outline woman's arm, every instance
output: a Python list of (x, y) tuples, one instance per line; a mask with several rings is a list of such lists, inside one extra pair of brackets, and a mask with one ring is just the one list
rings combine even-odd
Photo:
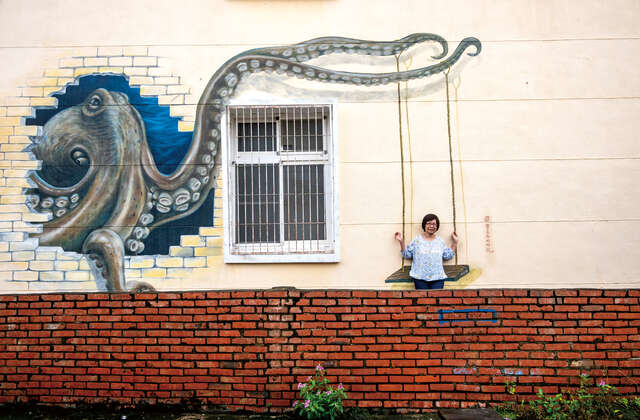
[(399, 242), (401, 250), (401, 252), (404, 252), (405, 248), (406, 248), (404, 238), (402, 233), (400, 232), (396, 232), (395, 235), (395, 239)]
[(455, 252), (458, 244), (458, 236), (456, 232), (453, 232), (451, 235), (452, 242), (451, 249)]

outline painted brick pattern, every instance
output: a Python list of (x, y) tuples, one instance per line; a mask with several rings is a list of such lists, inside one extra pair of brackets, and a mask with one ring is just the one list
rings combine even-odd
[(518, 393), (532, 397), (539, 387), (549, 394), (577, 385), (582, 372), (616, 386), (624, 394), (640, 393), (640, 290), (568, 290), (306, 291), (290, 290), (197, 292), (146, 294), (53, 294), (0, 296), (0, 403), (32, 399), (49, 405), (110, 400), (131, 404), (142, 402), (177, 403), (188, 397), (231, 409), (284, 410), (291, 406), (298, 385), (322, 363), (332, 384), (343, 383), (349, 394), (348, 404), (366, 407), (384, 407), (402, 412), (429, 411), (441, 407), (463, 407), (494, 404), (514, 397), (505, 392), (504, 381), (516, 382)]
[[(47, 215), (32, 213), (26, 205), (25, 189), (31, 186), (27, 178), (29, 171), (39, 169), (40, 162), (24, 148), (31, 144), (30, 137), (40, 134), (41, 127), (23, 125), (25, 118), (34, 116), (36, 106), (56, 106), (56, 99), (48, 95), (59, 91), (82, 75), (97, 73), (122, 74), (128, 78), (130, 85), (140, 87), (142, 95), (157, 96), (160, 105), (169, 105), (171, 115), (180, 118), (179, 130), (193, 131), (197, 99), (192, 96), (190, 88), (182, 84), (181, 79), (171, 73), (167, 59), (149, 54), (148, 46), (126, 47), (84, 47), (75, 49), (59, 60), (57, 67), (44, 70), (41, 77), (31, 79), (0, 107), (0, 290), (6, 292), (95, 290), (96, 286), (85, 258), (80, 254), (65, 252), (61, 248), (39, 247), (36, 239), (29, 238), (29, 234), (41, 231), (42, 226), (38, 224), (47, 221)], [(203, 227), (197, 240), (187, 236), (180, 245), (172, 248), (169, 256), (144, 256), (127, 258), (125, 262), (127, 279), (145, 279), (160, 288), (170, 287), (176, 279), (191, 278), (194, 269), (220, 264), (222, 253), (222, 181), (219, 175), (214, 205), (215, 218), (212, 227)]]

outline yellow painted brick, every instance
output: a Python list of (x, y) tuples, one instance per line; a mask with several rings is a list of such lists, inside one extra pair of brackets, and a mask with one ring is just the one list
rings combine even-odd
[(77, 47), (73, 49), (71, 53), (73, 57), (77, 57), (96, 56), (97, 54), (97, 47)]
[(132, 76), (146, 76), (148, 72), (146, 67), (125, 67), (123, 72), (127, 75)]
[(1, 126), (0, 129), (0, 135), (6, 136), (15, 134), (14, 133), (14, 127), (12, 126)]
[(123, 67), (117, 67), (110, 66), (106, 67), (100, 67), (98, 68), (99, 72), (104, 73), (110, 73), (119, 74), (123, 73)]
[(204, 257), (194, 257), (192, 258), (185, 258), (184, 261), (184, 266), (188, 268), (190, 267), (192, 268), (205, 267), (206, 265), (206, 258)]
[(24, 169), (37, 170), (41, 169), (41, 161), (29, 160), (31, 161), (19, 161), (15, 160), (13, 161), (12, 162), (12, 167), (16, 169)]
[(29, 86), (34, 87), (48, 87), (55, 86), (56, 84), (57, 79), (56, 78), (48, 77), (43, 77), (41, 78), (29, 79), (27, 83)]
[(194, 255), (197, 256), (215, 256), (222, 255), (222, 248), (220, 247), (201, 247), (197, 248), (194, 248)]
[(161, 95), (157, 97), (158, 99), (158, 104), (161, 105), (167, 105), (184, 104), (184, 95)]
[(30, 270), (41, 271), (50, 271), (54, 269), (54, 265), (53, 261), (43, 261), (37, 260), (35, 261), (30, 261), (29, 264), (29, 268)]
[(170, 94), (188, 94), (190, 93), (190, 89), (188, 86), (182, 85), (177, 84), (177, 85), (168, 86), (167, 89), (167, 93)]
[(0, 116), (2, 117), (6, 116), (6, 107), (0, 107)]
[(215, 227), (200, 227), (199, 230), (199, 234), (202, 236), (222, 236), (223, 234), (223, 228)]
[(9, 243), (7, 242), (0, 242), (0, 252), (7, 252), (9, 249)]
[(189, 247), (174, 246), (170, 246), (169, 253), (170, 256), (175, 257), (193, 257), (193, 248)]
[(24, 221), (17, 221), (13, 222), (13, 230), (16, 231), (24, 232), (29, 233), (40, 233), (44, 230), (42, 225), (33, 225), (29, 223), (25, 223)]
[(0, 253), (0, 262), (11, 261), (11, 254), (9, 253)]
[(125, 269), (125, 278), (128, 279), (137, 279), (141, 278), (142, 274), (141, 275), (141, 270), (137, 269)]
[(15, 127), (15, 135), (27, 136), (31, 136), (38, 135), (40, 130), (38, 126), (17, 126), (19, 127)]
[(0, 197), (0, 204), (21, 204), (25, 202), (27, 198), (23, 195), (4, 195)]
[(149, 84), (153, 83), (153, 79), (152, 77), (144, 76), (131, 76), (129, 80), (129, 84), (132, 85), (136, 85)]
[(28, 262), (18, 261), (20, 262), (0, 262), (0, 271), (20, 271), (27, 270), (28, 268)]
[(193, 111), (193, 106), (191, 105), (174, 105), (170, 107), (170, 115), (173, 116), (181, 116), (190, 115)]
[(86, 67), (107, 66), (108, 64), (108, 58), (104, 57), (88, 57), (84, 58), (84, 66)]
[(38, 97), (42, 96), (43, 91), (42, 87), (26, 87), (22, 89), (22, 96), (31, 97)]
[(214, 218), (214, 227), (222, 227), (224, 226), (224, 222), (222, 218), (221, 217), (218, 217)]
[(148, 53), (148, 47), (144, 46), (129, 46), (123, 48), (123, 54), (129, 56), (136, 56), (134, 55), (142, 56), (146, 56)]
[(6, 152), (4, 153), (11, 152), (21, 152), (24, 150), (25, 146), (22, 144), (13, 144), (7, 143), (5, 144), (0, 144), (0, 152)]
[[(7, 109), (7, 114), (11, 117), (27, 117), (31, 116), (31, 107), (29, 106), (10, 106), (8, 110)], [(27, 99), (27, 103), (28, 105), (29, 98), (25, 98)]]
[(56, 106), (57, 104), (57, 99), (53, 97), (46, 97), (38, 98), (32, 97), (34, 98), (30, 98), (30, 105), (33, 106)]
[(151, 257), (132, 257), (130, 260), (130, 268), (150, 268), (154, 267), (155, 262), (154, 258), (150, 256)]
[(45, 251), (37, 250), (36, 253), (37, 259), (40, 260), (47, 261), (51, 260), (52, 261), (56, 259), (56, 252), (52, 251)]
[(205, 245), (204, 239), (197, 235), (182, 235), (180, 239), (180, 242), (181, 246), (186, 247), (188, 246), (193, 247), (200, 246), (200, 247)]
[(10, 160), (32, 160), (32, 154), (28, 152), (6, 152), (5, 155), (5, 159)]
[(151, 268), (149, 269), (143, 269), (142, 272), (142, 277), (145, 278), (162, 278), (166, 277), (166, 269), (162, 268)]
[(182, 258), (176, 257), (165, 257), (160, 256), (156, 257), (156, 266), (159, 267), (181, 267), (183, 266), (183, 262)]
[(21, 123), (21, 119), (18, 117), (0, 117), (0, 127), (13, 126), (22, 124)]
[(74, 72), (74, 77), (78, 77), (83, 75), (97, 73), (99, 68), (95, 67), (82, 67), (80, 68), (76, 68)]
[(6, 181), (6, 186), (9, 187), (30, 188), (32, 188), (33, 184), (26, 178), (0, 178), (0, 182), (2, 181)]
[(16, 213), (14, 212), (23, 213), (27, 213), (31, 211), (25, 205), (7, 204), (2, 204), (4, 205), (0, 205), (0, 213)]
[(134, 60), (130, 57), (110, 57), (108, 62), (109, 66), (124, 66), (128, 67), (132, 66)]
[(100, 56), (121, 56), (123, 53), (123, 48), (121, 47), (100, 47), (99, 46), (97, 55)]
[(134, 57), (133, 65), (136, 66), (156, 66), (158, 62), (157, 57), (141, 56), (137, 56), (139, 57)]
[(3, 212), (3, 207), (5, 206), (0, 206), (0, 221), (20, 221), (22, 217), (22, 213), (10, 212)]
[(166, 92), (166, 86), (165, 86), (144, 85), (140, 87), (140, 94), (143, 95), (164, 95)]
[(39, 279), (42, 281), (59, 281), (63, 280), (64, 276), (63, 272), (51, 271), (41, 271), (39, 275)]
[(172, 75), (171, 71), (167, 68), (163, 67), (149, 67), (148, 72), (149, 76), (170, 76)]
[(167, 277), (170, 278), (177, 278), (184, 279), (189, 278), (191, 277), (193, 273), (191, 269), (187, 268), (169, 268), (167, 271)]
[(207, 267), (218, 267), (224, 264), (224, 261), (222, 256), (207, 256)]
[(73, 271), (77, 270), (79, 265), (77, 261), (56, 261), (55, 264), (55, 270), (70, 271), (74, 270)]
[(154, 78), (155, 84), (170, 85), (177, 85), (181, 82), (180, 81), (179, 77), (173, 76), (159, 76), (161, 77), (156, 77)]
[(74, 73), (73, 69), (67, 68), (55, 68), (53, 69), (49, 69), (45, 70), (45, 76), (48, 77), (73, 77)]
[(207, 247), (222, 247), (224, 243), (224, 239), (221, 237), (207, 237), (206, 239), (206, 243)]
[(63, 250), (59, 250), (56, 254), (56, 259), (60, 260), (69, 261), (77, 261), (80, 259), (81, 255), (74, 252), (67, 252)]
[(38, 279), (39, 274), (38, 272), (26, 271), (21, 271), (17, 272), (14, 272), (13, 277), (14, 280), (21, 281), (37, 281)]
[(58, 78), (57, 81), (57, 85), (60, 86), (64, 86), (75, 82), (75, 78)]
[(47, 96), (53, 93), (61, 91), (59, 90), (61, 89), (57, 86), (53, 86), (51, 87), (47, 87), (43, 88), (43, 95)]
[(70, 271), (64, 273), (65, 280), (74, 281), (88, 281), (90, 278), (90, 273), (87, 271)]
[(31, 261), (35, 259), (35, 252), (33, 251), (19, 251), (17, 252), (12, 252), (12, 261)]
[(182, 121), (178, 121), (178, 130), (182, 132), (189, 132), (194, 130), (194, 123), (192, 122)]
[(214, 197), (217, 198), (221, 198), (223, 197), (223, 193), (222, 189), (218, 188), (219, 189), (215, 189), (214, 193)]
[[(30, 136), (10, 136), (9, 139), (9, 143), (18, 144), (23, 144), (23, 145), (27, 144), (31, 144), (33, 143), (29, 137)], [(22, 127), (16, 127), (16, 129), (20, 128)]]
[(11, 107), (15, 107), (28, 106), (29, 104), (29, 98), (20, 96), (18, 97), (10, 97), (6, 98), (6, 103), (8, 107), (9, 107), (7, 111), (7, 115), (11, 116)]
[(79, 270), (82, 270), (86, 271), (90, 270), (90, 266), (86, 258), (84, 258), (79, 261)]

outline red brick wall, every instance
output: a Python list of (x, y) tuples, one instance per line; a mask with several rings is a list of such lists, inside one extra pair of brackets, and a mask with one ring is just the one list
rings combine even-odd
[(640, 290), (489, 290), (427, 291), (286, 291), (232, 291), (144, 294), (56, 294), (0, 296), (0, 402), (32, 400), (53, 404), (114, 400), (127, 403), (146, 402), (176, 403), (194, 396), (207, 404), (219, 404), (231, 409), (272, 410), (290, 406), (298, 383), (311, 374), (318, 363), (323, 364), (332, 383), (344, 383), (351, 404), (407, 410), (492, 404), (512, 397), (505, 393), (504, 380), (517, 381), (517, 393), (534, 393), (540, 387), (549, 394), (577, 383), (581, 372), (615, 385), (623, 393), (640, 393)]

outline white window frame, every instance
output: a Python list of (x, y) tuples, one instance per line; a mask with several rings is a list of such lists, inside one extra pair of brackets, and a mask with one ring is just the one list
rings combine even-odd
[[(337, 112), (335, 101), (314, 102), (270, 99), (270, 100), (234, 101), (230, 102), (221, 122), (221, 154), (223, 177), (223, 217), (225, 222), (224, 247), (224, 263), (331, 263), (340, 261), (338, 198), (338, 161)], [(231, 107), (256, 107), (254, 106), (275, 107), (290, 107), (323, 106), (329, 108), (328, 126), (325, 149), (327, 153), (311, 153), (280, 152), (287, 157), (273, 162), (266, 160), (258, 163), (278, 163), (285, 161), (288, 165), (280, 165), (280, 175), (282, 175), (282, 167), (294, 164), (297, 159), (303, 164), (313, 164), (314, 161), (325, 162), (324, 184), (326, 200), (325, 205), (326, 240), (312, 240), (314, 244), (321, 244), (321, 250), (314, 252), (298, 252), (288, 253), (278, 244), (271, 243), (241, 244), (234, 244), (235, 236), (235, 214), (231, 210), (235, 205), (235, 173), (232, 161), (239, 153), (235, 147), (236, 135), (230, 131)], [(300, 250), (309, 250), (311, 246), (310, 241), (287, 241), (287, 246)], [(283, 206), (281, 201), (280, 210), (280, 224), (283, 225)], [(279, 132), (276, 139), (278, 150), (281, 137)], [(279, 176), (281, 198), (283, 177)], [(276, 124), (276, 130), (280, 130), (280, 124)], [(317, 159), (309, 160), (310, 155)], [(271, 152), (253, 152), (262, 153), (268, 154)], [(282, 244), (284, 237), (280, 235)]]

